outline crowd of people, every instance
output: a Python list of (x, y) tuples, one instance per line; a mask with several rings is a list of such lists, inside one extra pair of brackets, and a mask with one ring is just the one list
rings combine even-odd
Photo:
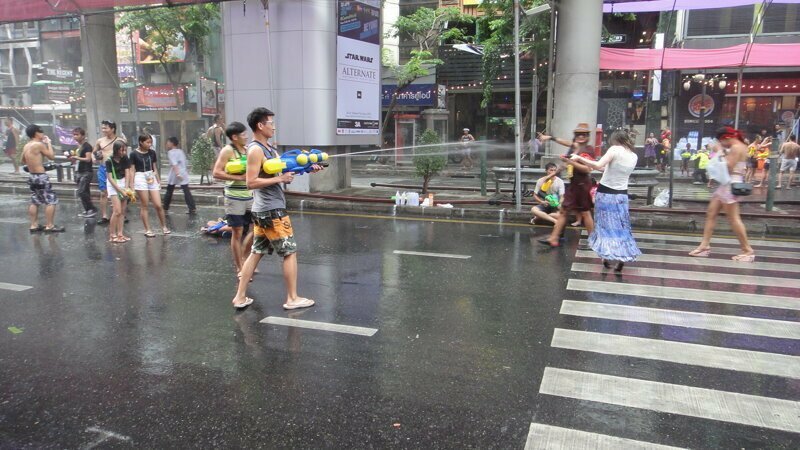
[[(245, 294), (262, 255), (275, 253), (283, 259), (283, 271), (287, 294), (283, 307), (288, 310), (311, 307), (315, 302), (297, 294), (297, 246), (286, 206), (283, 185), (293, 182), (294, 172), (267, 174), (263, 168), (264, 160), (281, 157), (270, 141), (275, 132), (274, 113), (266, 108), (256, 108), (246, 117), (252, 136), (250, 140), (247, 127), (239, 122), (232, 122), (226, 126), (218, 115), (208, 133), (217, 154), (212, 176), (224, 182), (225, 216), (223, 225), (209, 224), (208, 229), (230, 228), (232, 261), (239, 284), (231, 304), (238, 309), (245, 308), (254, 301)], [(65, 154), (75, 165), (77, 191), (83, 210), (81, 217), (94, 220), (100, 214), (97, 224), (108, 224), (109, 243), (123, 244), (131, 240), (124, 230), (129, 204), (138, 203), (145, 238), (156, 237), (148, 210), (153, 207), (163, 235), (171, 234), (165, 215), (171, 204), (175, 185), (181, 185), (190, 214), (195, 213), (195, 204), (188, 186), (187, 158), (176, 137), (169, 137), (165, 144), (170, 167), (163, 204), (161, 194), (162, 181), (153, 136), (145, 133), (138, 136), (136, 147), (131, 149), (128, 142), (117, 134), (117, 124), (105, 119), (101, 124), (101, 136), (93, 146), (86, 141), (86, 132), (81, 128), (74, 128), (73, 136), (78, 146)], [(25, 131), (29, 139), (23, 150), (22, 161), (28, 172), (31, 200), (29, 211), (31, 233), (66, 231), (54, 223), (58, 199), (50, 182), (45, 165), (56, 158), (52, 144), (39, 125), (29, 125)], [(90, 190), (94, 164), (97, 164), (97, 181), (99, 193), (99, 209), (93, 202)], [(39, 225), (39, 207), (44, 207), (45, 225)], [(320, 165), (311, 165), (312, 174), (323, 169)]]
[[(563, 233), (570, 216), (575, 216), (579, 221), (572, 225), (583, 225), (589, 234), (588, 247), (600, 257), (605, 268), (613, 268), (616, 273), (621, 273), (626, 262), (635, 261), (640, 254), (631, 230), (629, 208), (628, 183), (638, 161), (633, 139), (627, 130), (621, 129), (613, 132), (609, 138), (610, 147), (599, 160), (595, 160), (593, 148), (588, 144), (591, 131), (586, 123), (580, 123), (573, 131), (572, 141), (542, 134), (538, 137), (542, 141), (551, 140), (570, 149), (561, 158), (561, 165), (547, 163), (545, 175), (537, 181), (532, 197), (537, 203), (532, 209), (533, 221), (537, 219), (554, 224), (550, 235), (538, 241), (550, 247), (561, 247), (564, 237)], [(707, 257), (711, 251), (710, 245), (719, 212), (724, 210), (734, 232), (740, 243), (741, 253), (733, 257), (734, 261), (749, 262), (755, 261), (755, 254), (749, 243), (739, 210), (740, 184), (745, 182), (748, 162), (748, 150), (743, 133), (730, 127), (717, 129), (715, 150), (710, 156), (704, 151), (692, 154), (689, 145), (682, 154), (682, 169), (689, 159), (702, 159), (698, 170), (703, 182), (707, 182), (705, 172), (712, 159), (718, 158), (725, 167), (727, 178), (719, 180), (709, 203), (702, 242), (688, 256)], [(782, 157), (781, 171), (789, 170), (791, 182), (800, 148), (792, 135), (781, 148)], [(595, 184), (591, 175), (593, 171), (602, 171), (600, 182)], [(567, 184), (558, 176), (566, 172)], [(672, 138), (661, 134), (666, 141)]]

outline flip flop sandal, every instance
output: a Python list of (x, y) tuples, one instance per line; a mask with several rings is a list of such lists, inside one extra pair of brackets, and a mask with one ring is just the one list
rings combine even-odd
[(155, 233), (151, 232), (153, 231), (148, 231), (143, 234), (147, 237), (150, 238), (151, 238), (155, 237)]
[(315, 303), (314, 301), (309, 299), (305, 299), (305, 300), (292, 304), (287, 303), (283, 305), (283, 308), (287, 310), (291, 310), (305, 308), (313, 306)]
[(755, 261), (755, 255), (753, 254), (741, 254), (732, 257), (732, 260), (740, 262), (745, 262), (749, 263)]
[(252, 298), (246, 297), (245, 302), (238, 304), (233, 304), (234, 308), (239, 309), (243, 309), (252, 304), (254, 301)]
[(694, 257), (707, 257), (711, 254), (711, 250), (710, 248), (702, 250), (696, 249), (688, 253), (689, 256)]
[(168, 235), (172, 233), (171, 230), (167, 230), (169, 229), (163, 231), (164, 236), (165, 235)]
[(41, 232), (45, 230), (45, 227), (42, 225), (38, 225), (37, 227), (33, 228), (29, 228), (30, 233), (32, 233)]

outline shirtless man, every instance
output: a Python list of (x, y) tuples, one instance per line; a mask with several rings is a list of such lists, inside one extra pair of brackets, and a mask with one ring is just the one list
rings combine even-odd
[[(33, 124), (26, 127), (26, 134), (30, 140), (23, 148), (22, 161), (27, 167), (29, 174), (29, 184), (31, 191), (31, 205), (29, 206), (30, 232), (62, 232), (66, 230), (54, 224), (55, 209), (58, 202), (57, 198), (44, 167), (44, 157), (54, 161), (55, 155), (49, 137), (45, 136), (40, 126)], [(45, 205), (45, 214), (46, 226), (38, 225), (38, 210), (40, 205)]]
[(800, 146), (796, 142), (796, 138), (794, 135), (790, 135), (788, 140), (781, 146), (780, 151), (782, 158), (776, 187), (781, 189), (782, 183), (782, 177), (784, 172), (788, 170), (789, 172), (789, 177), (785, 189), (790, 189), (797, 166), (797, 159), (800, 154)]
[(102, 217), (97, 224), (107, 224), (109, 220), (107, 209), (108, 204), (107, 185), (107, 176), (105, 162), (112, 154), (113, 143), (117, 140), (125, 140), (117, 136), (117, 125), (112, 121), (105, 120), (101, 122), (101, 132), (102, 136), (96, 141), (93, 154), (95, 162), (98, 167), (97, 175), (98, 187), (100, 191), (99, 203)]

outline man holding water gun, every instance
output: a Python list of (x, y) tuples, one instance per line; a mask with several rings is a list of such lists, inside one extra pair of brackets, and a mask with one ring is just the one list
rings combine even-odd
[(247, 151), (245, 147), (248, 141), (248, 134), (245, 125), (239, 122), (232, 122), (227, 126), (225, 133), (230, 143), (222, 148), (216, 161), (213, 171), (214, 178), (225, 181), (224, 195), (225, 207), (225, 220), (232, 230), (231, 237), (231, 246), (232, 256), (237, 272), (237, 276), (241, 276), (242, 268), (253, 239), (252, 232), (246, 234), (243, 241), (243, 236), (251, 221), (251, 213), (253, 198), (253, 192), (248, 188), (245, 175), (247, 164)]
[[(248, 148), (245, 178), (248, 189), (254, 189), (254, 201), (252, 209), (253, 220), (255, 225), (253, 246), (250, 254), (244, 264), (240, 278), (237, 292), (232, 301), (234, 307), (240, 309), (252, 304), (253, 299), (246, 296), (246, 291), (252, 275), (262, 256), (274, 252), (283, 258), (283, 273), (287, 296), (282, 308), (288, 310), (311, 307), (316, 303), (312, 300), (297, 295), (297, 246), (293, 233), (292, 225), (286, 210), (286, 203), (282, 184), (290, 184), (296, 175), (291, 169), (280, 173), (270, 174), (264, 171), (265, 162), (280, 157), (277, 151), (268, 141), (275, 134), (274, 113), (268, 109), (260, 107), (253, 110), (247, 117), (247, 122), (254, 135), (254, 139)], [(315, 173), (323, 168), (313, 163), (310, 167), (310, 173)]]

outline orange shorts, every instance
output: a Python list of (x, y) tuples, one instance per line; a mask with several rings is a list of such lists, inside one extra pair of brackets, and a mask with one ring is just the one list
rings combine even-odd
[(254, 224), (254, 239), (251, 252), (259, 254), (271, 254), (274, 252), (283, 257), (290, 255), (297, 251), (297, 245), (294, 238), (291, 221), (288, 215), (278, 218), (273, 218), (269, 212), (252, 212), (252, 216)]

